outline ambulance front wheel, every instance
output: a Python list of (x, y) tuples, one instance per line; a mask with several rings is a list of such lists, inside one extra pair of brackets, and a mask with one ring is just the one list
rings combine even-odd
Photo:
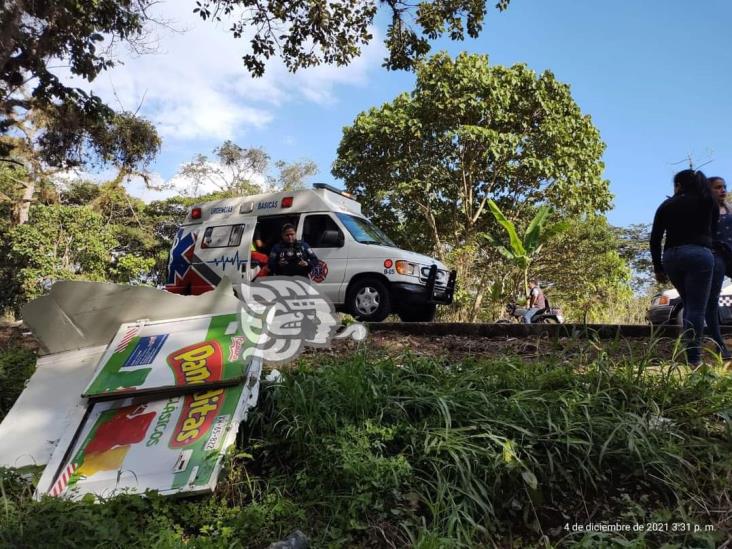
[(375, 322), (379, 322), (385, 319), (391, 312), (390, 294), (385, 284), (376, 278), (365, 278), (355, 282), (349, 290), (347, 302), (349, 311), (358, 321)]

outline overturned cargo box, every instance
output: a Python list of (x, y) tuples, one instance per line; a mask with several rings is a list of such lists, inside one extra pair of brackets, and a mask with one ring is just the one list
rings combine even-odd
[(59, 443), (37, 487), (37, 496), (45, 494), (76, 499), (90, 493), (103, 498), (122, 493), (143, 493), (151, 489), (165, 495), (208, 492), (215, 487), (223, 456), (227, 448), (234, 443), (240, 422), (246, 419), (247, 411), (257, 403), (260, 372), (258, 361), (249, 364), (246, 382), (232, 387), (208, 388), (197, 392), (160, 398), (155, 396), (127, 398), (111, 401), (93, 402), (79, 415), (77, 424), (68, 431)]
[(211, 491), (215, 486), (225, 452), (234, 441), (240, 424), (257, 401), (262, 361), (253, 351), (256, 337), (241, 331), (247, 320), (229, 286), (200, 297), (171, 295), (152, 289), (83, 282), (63, 282), (54, 286), (50, 294), (29, 304), (24, 310), (24, 321), (31, 328), (45, 352), (29, 382), (0, 427), (0, 467), (46, 466), (36, 489), (36, 498), (48, 495), (78, 498), (90, 493), (104, 498), (120, 493), (143, 493), (152, 489), (166, 495)]

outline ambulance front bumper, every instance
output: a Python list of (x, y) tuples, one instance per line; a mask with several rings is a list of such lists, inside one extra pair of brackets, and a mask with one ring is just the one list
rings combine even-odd
[(433, 265), (427, 278), (426, 284), (419, 284), (404, 282), (391, 282), (393, 301), (400, 304), (410, 305), (433, 304), (452, 304), (454, 291), (456, 280), (456, 272), (453, 270), (450, 274), (446, 285), (436, 285), (437, 268)]

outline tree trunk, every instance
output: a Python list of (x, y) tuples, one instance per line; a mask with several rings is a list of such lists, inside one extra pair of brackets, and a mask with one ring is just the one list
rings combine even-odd
[(469, 321), (472, 323), (475, 322), (480, 310), (487, 285), (482, 284), (480, 289), (477, 294), (474, 301)]
[(29, 219), (29, 212), (35, 190), (35, 183), (32, 178), (27, 181), (20, 201), (15, 205), (14, 212), (14, 217), (13, 221), (15, 225), (21, 225), (27, 223)]

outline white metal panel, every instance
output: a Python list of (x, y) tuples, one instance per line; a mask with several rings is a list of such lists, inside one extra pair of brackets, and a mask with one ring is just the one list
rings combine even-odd
[(75, 422), (78, 411), (84, 409), (86, 401), (79, 396), (90, 379), (98, 362), (105, 350), (105, 345), (92, 348), (42, 357), (38, 360), (36, 370), (26, 387), (0, 426), (0, 466), (21, 468), (30, 465), (46, 465), (58, 441), (69, 426)]

